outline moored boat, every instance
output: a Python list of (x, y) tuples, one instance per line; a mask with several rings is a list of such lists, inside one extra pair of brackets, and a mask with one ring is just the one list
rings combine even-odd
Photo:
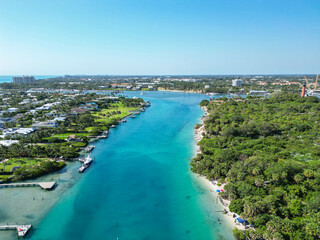
[(78, 171), (80, 173), (84, 172), (87, 167), (88, 169), (88, 165), (82, 164)]
[(90, 152), (96, 147), (92, 145), (88, 146), (83, 150), (86, 152)]
[(84, 165), (90, 165), (92, 163), (93, 159), (89, 156), (88, 156), (85, 158)]

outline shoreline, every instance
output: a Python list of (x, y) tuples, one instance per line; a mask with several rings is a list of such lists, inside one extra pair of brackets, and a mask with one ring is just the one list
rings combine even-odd
[(170, 92), (174, 92), (189, 93), (193, 93), (202, 94), (206, 94), (200, 91), (186, 90), (188, 91), (182, 90), (176, 90), (164, 89), (160, 88), (162, 89), (158, 89), (157, 91), (163, 91)]
[[(217, 185), (215, 180), (211, 181), (204, 176), (197, 174), (195, 174), (203, 186), (204, 185), (212, 194), (212, 196), (216, 198), (219, 197), (219, 204), (228, 212), (225, 214), (228, 223), (231, 226), (240, 230), (245, 230), (245, 226), (235, 222), (234, 213), (237, 217), (239, 216), (235, 213), (230, 211), (229, 206), (231, 201), (223, 199), (217, 194), (216, 190), (223, 189), (225, 185), (224, 183), (220, 186)], [(194, 139), (196, 143), (195, 150), (195, 156), (201, 153), (200, 146), (198, 145), (199, 141), (203, 138), (203, 133), (205, 133), (204, 124), (204, 122), (208, 114), (206, 107), (201, 107), (201, 108), (204, 112), (204, 114), (201, 119), (200, 125), (202, 125), (200, 127), (194, 130)]]
[[(40, 181), (55, 181), (58, 183), (56, 187), (53, 191), (46, 191), (37, 187), (25, 187), (22, 192), (20, 188), (8, 188), (2, 189), (3, 193), (0, 197), (0, 203), (3, 207), (0, 210), (4, 217), (1, 218), (0, 223), (4, 225), (9, 224), (17, 223), (22, 225), (31, 223), (33, 228), (26, 237), (27, 239), (32, 238), (33, 233), (38, 227), (40, 223), (51, 210), (65, 195), (79, 180), (80, 175), (75, 171), (77, 169), (76, 164), (70, 163), (63, 169), (57, 172), (50, 173), (44, 176), (34, 179)], [(0, 238), (5, 240), (16, 239), (16, 231), (0, 231)], [(29, 180), (24, 182), (30, 182)]]
[[(26, 236), (27, 239), (32, 238), (34, 233), (48, 214), (57, 204), (61, 199), (66, 198), (68, 194), (72, 194), (72, 188), (84, 178), (77, 170), (79, 168), (78, 161), (66, 161), (66, 165), (61, 169), (38, 176), (34, 178), (21, 180), (20, 183), (30, 183), (39, 181), (43, 182), (48, 181), (54, 181), (57, 183), (55, 188), (50, 191), (44, 190), (39, 187), (30, 187), (22, 188), (24, 190), (22, 193), (21, 188), (7, 188), (1, 189), (1, 191), (7, 191), (1, 196), (0, 194), (0, 204), (6, 205), (3, 211), (0, 206), (0, 214), (6, 215), (0, 219), (0, 224), (4, 225), (14, 223), (18, 223), (22, 225), (27, 224), (32, 224), (32, 229)], [(14, 239), (16, 235), (16, 231), (0, 231), (0, 239)], [(120, 127), (121, 120), (129, 118), (133, 114), (129, 112), (126, 116), (121, 117), (116, 127)], [(6, 202), (9, 199), (14, 199), (15, 204)], [(101, 136), (103, 134), (97, 134), (94, 138)], [(133, 110), (138, 112), (139, 108)], [(99, 138), (97, 142), (102, 141)], [(111, 126), (108, 131), (112, 130)], [(90, 153), (86, 153), (85, 155), (92, 154)], [(17, 209), (21, 209), (18, 212)]]

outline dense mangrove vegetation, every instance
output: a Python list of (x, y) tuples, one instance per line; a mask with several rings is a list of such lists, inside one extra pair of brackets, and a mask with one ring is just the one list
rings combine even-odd
[[(204, 175), (209, 179), (217, 179), (219, 184), (225, 183), (224, 192), (220, 193), (221, 197), (231, 200), (230, 210), (239, 214), (255, 227), (245, 233), (251, 239), (320, 239), (320, 160), (320, 102), (318, 98), (312, 97), (301, 98), (294, 94), (278, 94), (268, 98), (248, 97), (244, 99), (220, 99), (208, 102), (203, 102), (202, 105), (206, 105), (209, 115), (205, 122), (205, 136), (199, 143), (202, 153), (197, 155), (191, 162), (193, 172)], [(234, 230), (234, 234), (237, 239), (246, 239), (240, 230)]]

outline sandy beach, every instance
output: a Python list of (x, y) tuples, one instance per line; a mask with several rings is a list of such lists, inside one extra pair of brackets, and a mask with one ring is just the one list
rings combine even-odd
[[(229, 224), (236, 228), (243, 230), (246, 228), (241, 224), (235, 222), (235, 218), (232, 216), (236, 215), (238, 218), (237, 214), (230, 211), (229, 209), (230, 201), (225, 199), (219, 198), (219, 202), (227, 212), (225, 215), (227, 220)], [(208, 114), (206, 107), (201, 107), (204, 112), (204, 116), (201, 119), (201, 125), (199, 128), (195, 129), (194, 139), (196, 142), (195, 155), (202, 152), (201, 151), (198, 142), (202, 139), (203, 135), (205, 132), (204, 125), (204, 121), (205, 121)], [(216, 185), (216, 181), (211, 181), (206, 178), (206, 177), (199, 175), (197, 175), (200, 182), (208, 189), (209, 189), (212, 194), (214, 199), (215, 199), (219, 196), (217, 192), (215, 191), (219, 190), (224, 189), (224, 187), (225, 183), (220, 186)]]

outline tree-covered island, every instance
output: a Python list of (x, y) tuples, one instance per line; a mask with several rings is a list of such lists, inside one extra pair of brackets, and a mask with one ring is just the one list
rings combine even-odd
[(219, 193), (222, 198), (232, 200), (228, 208), (248, 221), (254, 227), (244, 233), (237, 229), (234, 230), (234, 236), (238, 239), (245, 239), (245, 235), (250, 239), (262, 239), (275, 240), (286, 239), (303, 240), (320, 239), (320, 107), (319, 98), (315, 97), (300, 98), (297, 94), (276, 94), (269, 98), (249, 97), (229, 100), (225, 98), (216, 100), (202, 102), (206, 107), (209, 114), (204, 123), (205, 129), (204, 137), (199, 143), (201, 151), (191, 162), (192, 171), (218, 181), (218, 185), (225, 184), (224, 191)]

